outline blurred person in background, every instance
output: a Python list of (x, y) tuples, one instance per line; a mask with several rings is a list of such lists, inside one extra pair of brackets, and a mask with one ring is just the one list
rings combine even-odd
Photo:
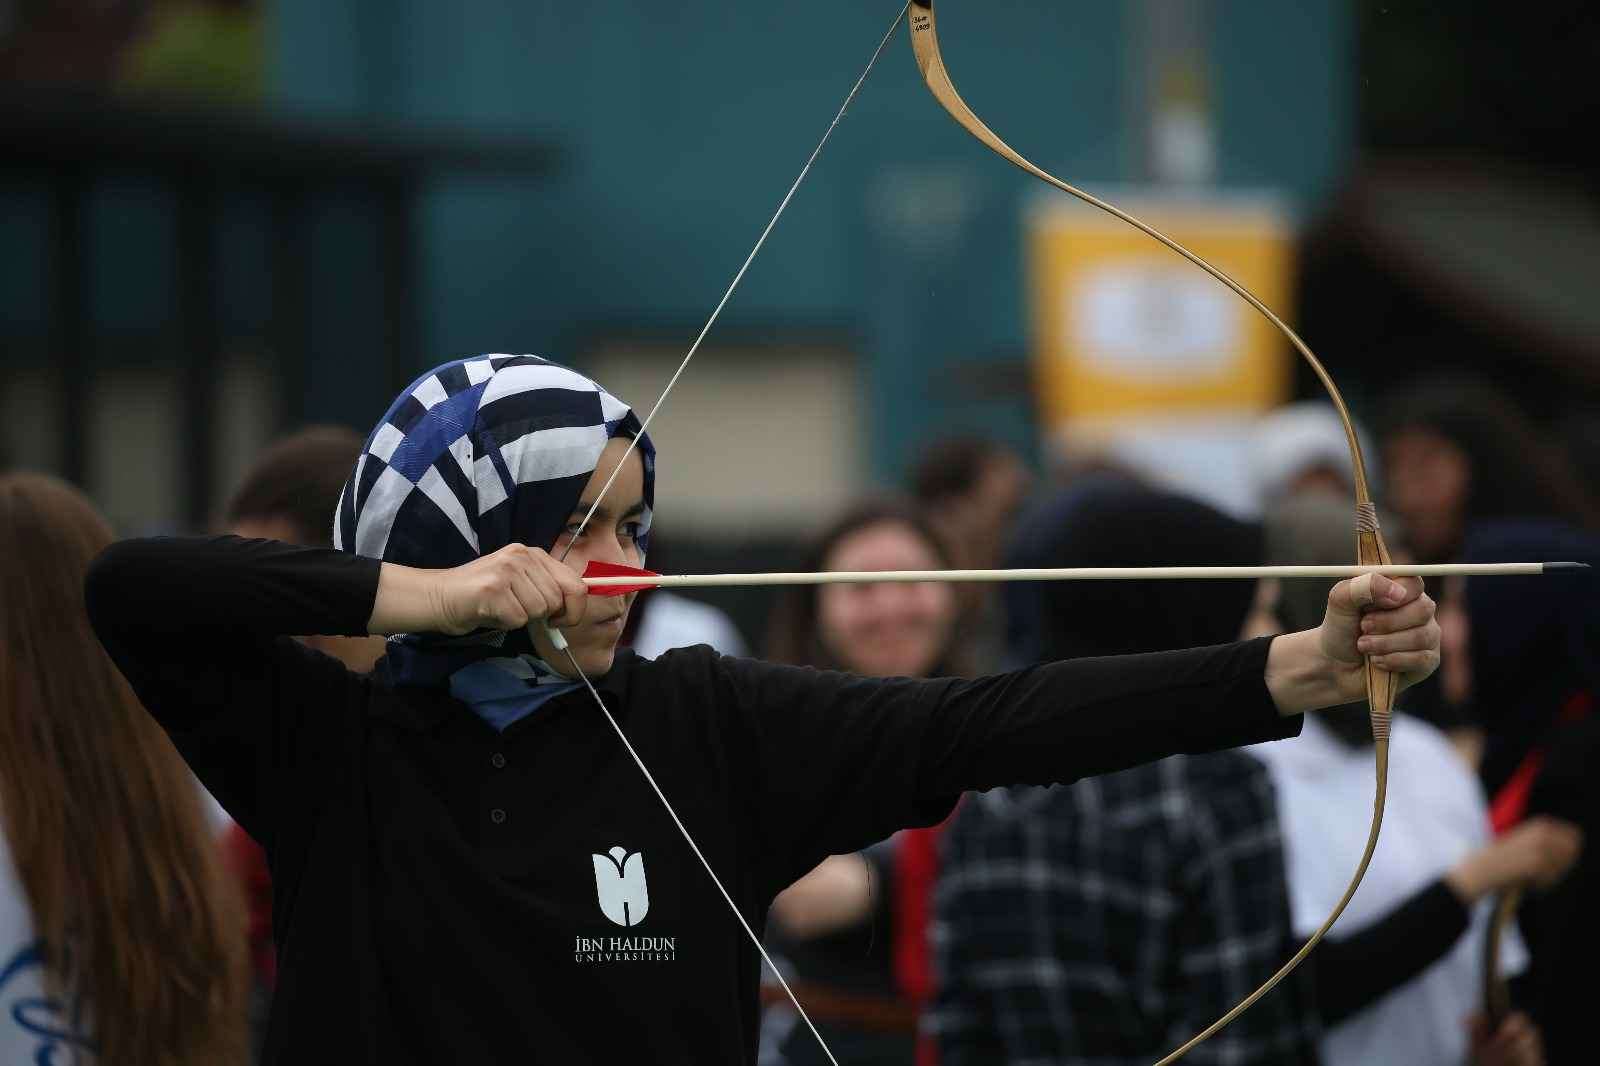
[[(1404, 526), (1414, 561), (1424, 563), (1458, 561), (1470, 523), (1496, 519), (1539, 518), (1556, 519), (1592, 529), (1600, 528), (1600, 508), (1566, 456), (1543, 437), (1520, 410), (1481, 381), (1465, 378), (1419, 385), (1396, 396), (1385, 419), (1383, 449), (1387, 486), (1381, 502), (1394, 509)], [(1409, 696), (1408, 710), (1457, 737), (1462, 729), (1474, 727), (1469, 708), (1442, 696), (1442, 675), (1436, 675)]]
[[(1032, 490), (1033, 477), (1026, 464), (1010, 447), (981, 437), (961, 436), (935, 441), (924, 450), (910, 473), (910, 487), (913, 497), (949, 548), (954, 568), (985, 569), (996, 567), (1012, 526)], [(966, 642), (976, 669), (986, 672), (999, 670), (1004, 659), (1004, 621), (993, 586), (986, 583), (968, 583), (954, 586), (961, 614), (970, 621)]]
[(1385, 420), (1384, 463), (1388, 484), (1385, 501), (1405, 524), (1415, 560), (1424, 564), (1457, 560), (1469, 524), (1494, 519), (1541, 518), (1565, 521), (1583, 529), (1600, 530), (1600, 508), (1564, 453), (1551, 446), (1519, 409), (1482, 382), (1461, 378), (1419, 386), (1396, 397)]
[[(246, 539), (263, 539), (316, 547), (332, 546), (333, 516), (350, 470), (363, 448), (362, 436), (343, 426), (320, 425), (304, 428), (271, 444), (245, 475), (224, 509), (223, 523), (229, 533)], [(309, 635), (300, 638), (306, 645), (334, 657), (357, 673), (367, 673), (384, 653), (383, 638)]]
[[(1479, 1015), (1484, 944), (1494, 895), (1516, 885), (1552, 885), (1567, 872), (1578, 855), (1582, 836), (1572, 822), (1543, 817), (1492, 840), (1487, 804), (1472, 769), (1441, 731), (1399, 708), (1392, 720), (1388, 798), (1382, 834), (1368, 873), (1338, 926), (1308, 960), (1316, 977), (1317, 1007), (1324, 1030), (1319, 1049), (1325, 1066), (1401, 1061), (1416, 1066), (1532, 1066), (1543, 1061), (1538, 1030), (1525, 1013), (1513, 1013), (1491, 1034)], [(1309, 937), (1341, 897), (1366, 844), (1367, 828), (1349, 816), (1371, 803), (1374, 755), (1367, 706), (1354, 704), (1309, 721), (1299, 738), (1249, 749), (1271, 769), (1283, 827), (1295, 936)], [(1281, 503), (1266, 515), (1268, 563), (1331, 564), (1349, 561), (1348, 506), (1330, 499), (1304, 498)], [(1325, 609), (1331, 580), (1285, 579), (1276, 608), (1284, 632)], [(1500, 956), (1504, 974), (1521, 973), (1527, 964), (1526, 950), (1513, 933)]]
[[(1587, 845), (1573, 875), (1549, 891), (1528, 894), (1519, 915), (1532, 953), (1531, 971), (1512, 988), (1525, 1001), (1543, 1031), (1552, 1064), (1592, 1060), (1594, 961), (1600, 954), (1600, 924), (1593, 907), (1600, 894), (1600, 666), (1600, 581), (1592, 571), (1539, 577), (1458, 579), (1447, 588), (1440, 618), (1450, 658), (1447, 694), (1472, 704), (1484, 729), (1482, 779), (1491, 790), (1494, 829), (1515, 834), (1528, 819), (1555, 816), (1581, 825)], [(1464, 554), (1467, 561), (1574, 560), (1600, 567), (1600, 537), (1549, 523), (1490, 523), (1470, 530)]]
[[(749, 654), (744, 638), (730, 616), (718, 607), (666, 589), (657, 588), (641, 591), (634, 600), (621, 641), (622, 646), (631, 648), (643, 658), (654, 659), (671, 649), (703, 644), (724, 655), (743, 656)], [(653, 530), (651, 540), (651, 566), (659, 573), (679, 573), (663, 544), (658, 532)]]
[[(1224, 751), (1182, 756), (1061, 787), (1003, 789), (968, 798), (946, 832), (935, 923), (936, 1001), (925, 1018), (944, 1066), (984, 1063), (1131, 1064), (1146, 1066), (1193, 1036), (1271, 976), (1294, 949), (1277, 812), (1266, 769), (1248, 754)], [(1249, 582), (1057, 582), (1004, 585), (1010, 643), (1025, 661), (1112, 655), (1227, 642), (1239, 634), (1254, 596)], [(1006, 563), (1018, 567), (1260, 563), (1261, 533), (1198, 502), (1103, 475), (1077, 484), (1022, 520)], [(1316, 1021), (1307, 972), (1302, 971), (1190, 1054), (1195, 1062), (1315, 1063)]]
[[(96, 635), (203, 782), (269, 851), (275, 890), (295, 903), (278, 909), (279, 974), (265, 1052), (268, 1062), (517, 1061), (534, 1049), (553, 1062), (642, 1054), (657, 1062), (754, 1062), (758, 1045), (759, 957), (724, 903), (761, 928), (773, 897), (826, 858), (946, 817), (961, 792), (1021, 781), (1049, 784), (1162, 758), (1293, 735), (1305, 710), (1359, 698), (1369, 662), (1405, 687), (1436, 668), (1438, 631), (1420, 581), (1367, 575), (1339, 584), (1315, 631), (1146, 656), (1051, 663), (985, 679), (866, 678), (677, 649), (651, 661), (617, 646), (631, 598), (589, 595), (580, 573), (590, 560), (638, 566), (647, 554), (656, 455), (633, 412), (589, 379), (535, 356), (492, 356), (448, 362), (418, 379), (394, 401), (369, 437), (336, 512), (336, 551), (227, 537), (130, 539), (107, 548), (90, 568), (83, 590)], [(293, 634), (393, 634), (374, 674), (361, 675), (290, 638)], [(629, 753), (648, 765), (695, 836), (692, 850)], [(727, 899), (712, 890), (705, 871), (720, 868)], [(1381, 620), (1387, 632), (1361, 635), (1365, 618)]]
[(83, 580), (92, 558), (112, 541), (111, 529), (79, 491), (37, 474), (0, 474), (0, 730), (0, 1062), (44, 1066), (228, 1066), (245, 1062), (247, 998), (245, 947), (236, 899), (207, 830), (198, 789), (165, 735), (144, 710), (94, 637), (83, 606)]
[[(773, 900), (768, 944), (807, 990), (801, 1002), (837, 1004), (831, 1020), (816, 1017), (830, 1013), (809, 1007), (835, 1053), (852, 1064), (910, 1064), (914, 1059), (915, 1012), (929, 999), (932, 978), (925, 932), (936, 870), (939, 827), (903, 830), (853, 856), (833, 856)], [(770, 661), (884, 677), (957, 677), (966, 671), (958, 599), (953, 584), (882, 584), (798, 585), (785, 590), (775, 610), (767, 650)], [(813, 541), (799, 567), (808, 571), (948, 569), (952, 562), (941, 540), (920, 513), (900, 503), (881, 500), (861, 503), (839, 516)], [(825, 1063), (819, 1048), (784, 999), (775, 1002), (764, 1017), (762, 1064)]]
[[(343, 426), (309, 426), (271, 444), (245, 476), (224, 508), (222, 526), (234, 536), (311, 546), (332, 547), (332, 521), (347, 474), (362, 449), (363, 438)], [(254, 977), (251, 1017), (254, 1047), (259, 1055), (276, 977), (276, 953), (272, 935), (274, 902), (266, 853), (241, 827), (223, 814), (222, 843), (228, 866), (242, 888), (247, 908), (250, 955)], [(335, 658), (356, 673), (368, 673), (385, 651), (382, 637), (300, 636), (302, 643)]]
[[(1287, 405), (1264, 414), (1253, 428), (1250, 445), (1251, 474), (1257, 497), (1263, 510), (1279, 501), (1307, 494), (1354, 501), (1354, 482), (1350, 451), (1343, 425), (1331, 404), (1318, 400)], [(1364, 455), (1372, 457), (1375, 451), (1361, 426), (1356, 427)], [(1369, 460), (1369, 485), (1375, 496), (1380, 495), (1376, 466)]]
[(1560, 436), (1568, 457), (1590, 494), (1600, 494), (1600, 410), (1592, 407), (1569, 416), (1562, 422)]
[[(1592, 714), (1600, 694), (1600, 605), (1592, 573), (1561, 574), (1538, 577), (1451, 579), (1444, 584), (1445, 618), (1441, 620), (1442, 636), (1449, 641), (1451, 666), (1441, 681), (1446, 698), (1463, 708), (1479, 734), (1478, 773), (1493, 802), (1522, 803), (1553, 729)], [(1504, 521), (1474, 525), (1461, 552), (1467, 562), (1565, 560), (1595, 563), (1600, 536), (1555, 523)]]

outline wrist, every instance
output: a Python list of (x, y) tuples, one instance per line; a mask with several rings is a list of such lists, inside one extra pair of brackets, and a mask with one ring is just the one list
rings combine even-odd
[(444, 616), (442, 591), (437, 577), (439, 571), (426, 570), (385, 562), (381, 566), (378, 588), (367, 632), (378, 635), (412, 632), (443, 632), (448, 630), (448, 621)]
[(1444, 878), (1445, 884), (1460, 901), (1464, 905), (1470, 907), (1489, 893), (1488, 877), (1477, 862), (1472, 858), (1468, 858), (1449, 871)]
[(1322, 653), (1318, 631), (1310, 630), (1276, 636), (1269, 647), (1264, 676), (1264, 681), (1280, 714), (1288, 716), (1348, 702), (1338, 683), (1338, 665)]

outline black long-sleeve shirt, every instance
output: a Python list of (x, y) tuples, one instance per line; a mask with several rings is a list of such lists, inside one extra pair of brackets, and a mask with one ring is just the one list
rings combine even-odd
[[(584, 691), (562, 695), (500, 734), (441, 690), (391, 685), (384, 667), (360, 677), (286, 635), (364, 633), (375, 598), (380, 564), (337, 552), (234, 538), (133, 540), (111, 546), (92, 567), (85, 590), (95, 632), (201, 780), (266, 850), (274, 879), (279, 978), (265, 1054), (267, 1063), (573, 1062), (635, 1059), (659, 1063), (754, 1062), (759, 960), (667, 815)], [(959, 792), (1004, 784), (1065, 782), (1183, 752), (1200, 752), (1293, 735), (1300, 719), (1278, 716), (1263, 681), (1267, 640), (1213, 648), (1052, 664), (980, 680), (878, 680), (721, 657), (702, 646), (644, 660), (623, 651), (597, 687), (757, 933), (773, 895), (825, 857), (946, 816)]]

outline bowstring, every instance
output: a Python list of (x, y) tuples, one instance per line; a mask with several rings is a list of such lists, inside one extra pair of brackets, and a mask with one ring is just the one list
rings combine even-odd
[(571, 540), (558, 558), (563, 561), (605, 498), (625, 464), (714, 325), (818, 157), (850, 106), (908, 10), (911, 0), (907, 0), (894, 19), (824, 133), (709, 317), (642, 423), (639, 432), (630, 442), (620, 461), (602, 485), (601, 490), (585, 514)]
[[(866, 65), (730, 283), (620, 459), (603, 484), (557, 561), (564, 561), (603, 502), (626, 463), (724, 309), (843, 117), (908, 11), (912, 0), (907, 0), (895, 16)], [(552, 626), (547, 631), (556, 647), (563, 651), (577, 676), (581, 679), (607, 721), (681, 833), (769, 970), (774, 976), (832, 1066), (839, 1066), (838, 1061), (693, 837), (578, 662), (568, 644)]]
[(751, 941), (833, 1066), (839, 1065), (831, 1050), (809, 1017), (785, 978), (744, 916), (644, 762), (577, 661), (570, 648), (562, 646), (568, 661), (600, 708), (611, 727), (655, 793), (736, 918), (740, 926)]

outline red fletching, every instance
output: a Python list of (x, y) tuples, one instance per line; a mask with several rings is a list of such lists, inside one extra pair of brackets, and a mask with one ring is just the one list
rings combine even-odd
[[(631, 577), (647, 579), (662, 576), (653, 571), (594, 560), (590, 560), (583, 574), (583, 578), (598, 578)], [(591, 595), (606, 596), (623, 595), (656, 587), (656, 582), (647, 581), (637, 584), (590, 586)]]

